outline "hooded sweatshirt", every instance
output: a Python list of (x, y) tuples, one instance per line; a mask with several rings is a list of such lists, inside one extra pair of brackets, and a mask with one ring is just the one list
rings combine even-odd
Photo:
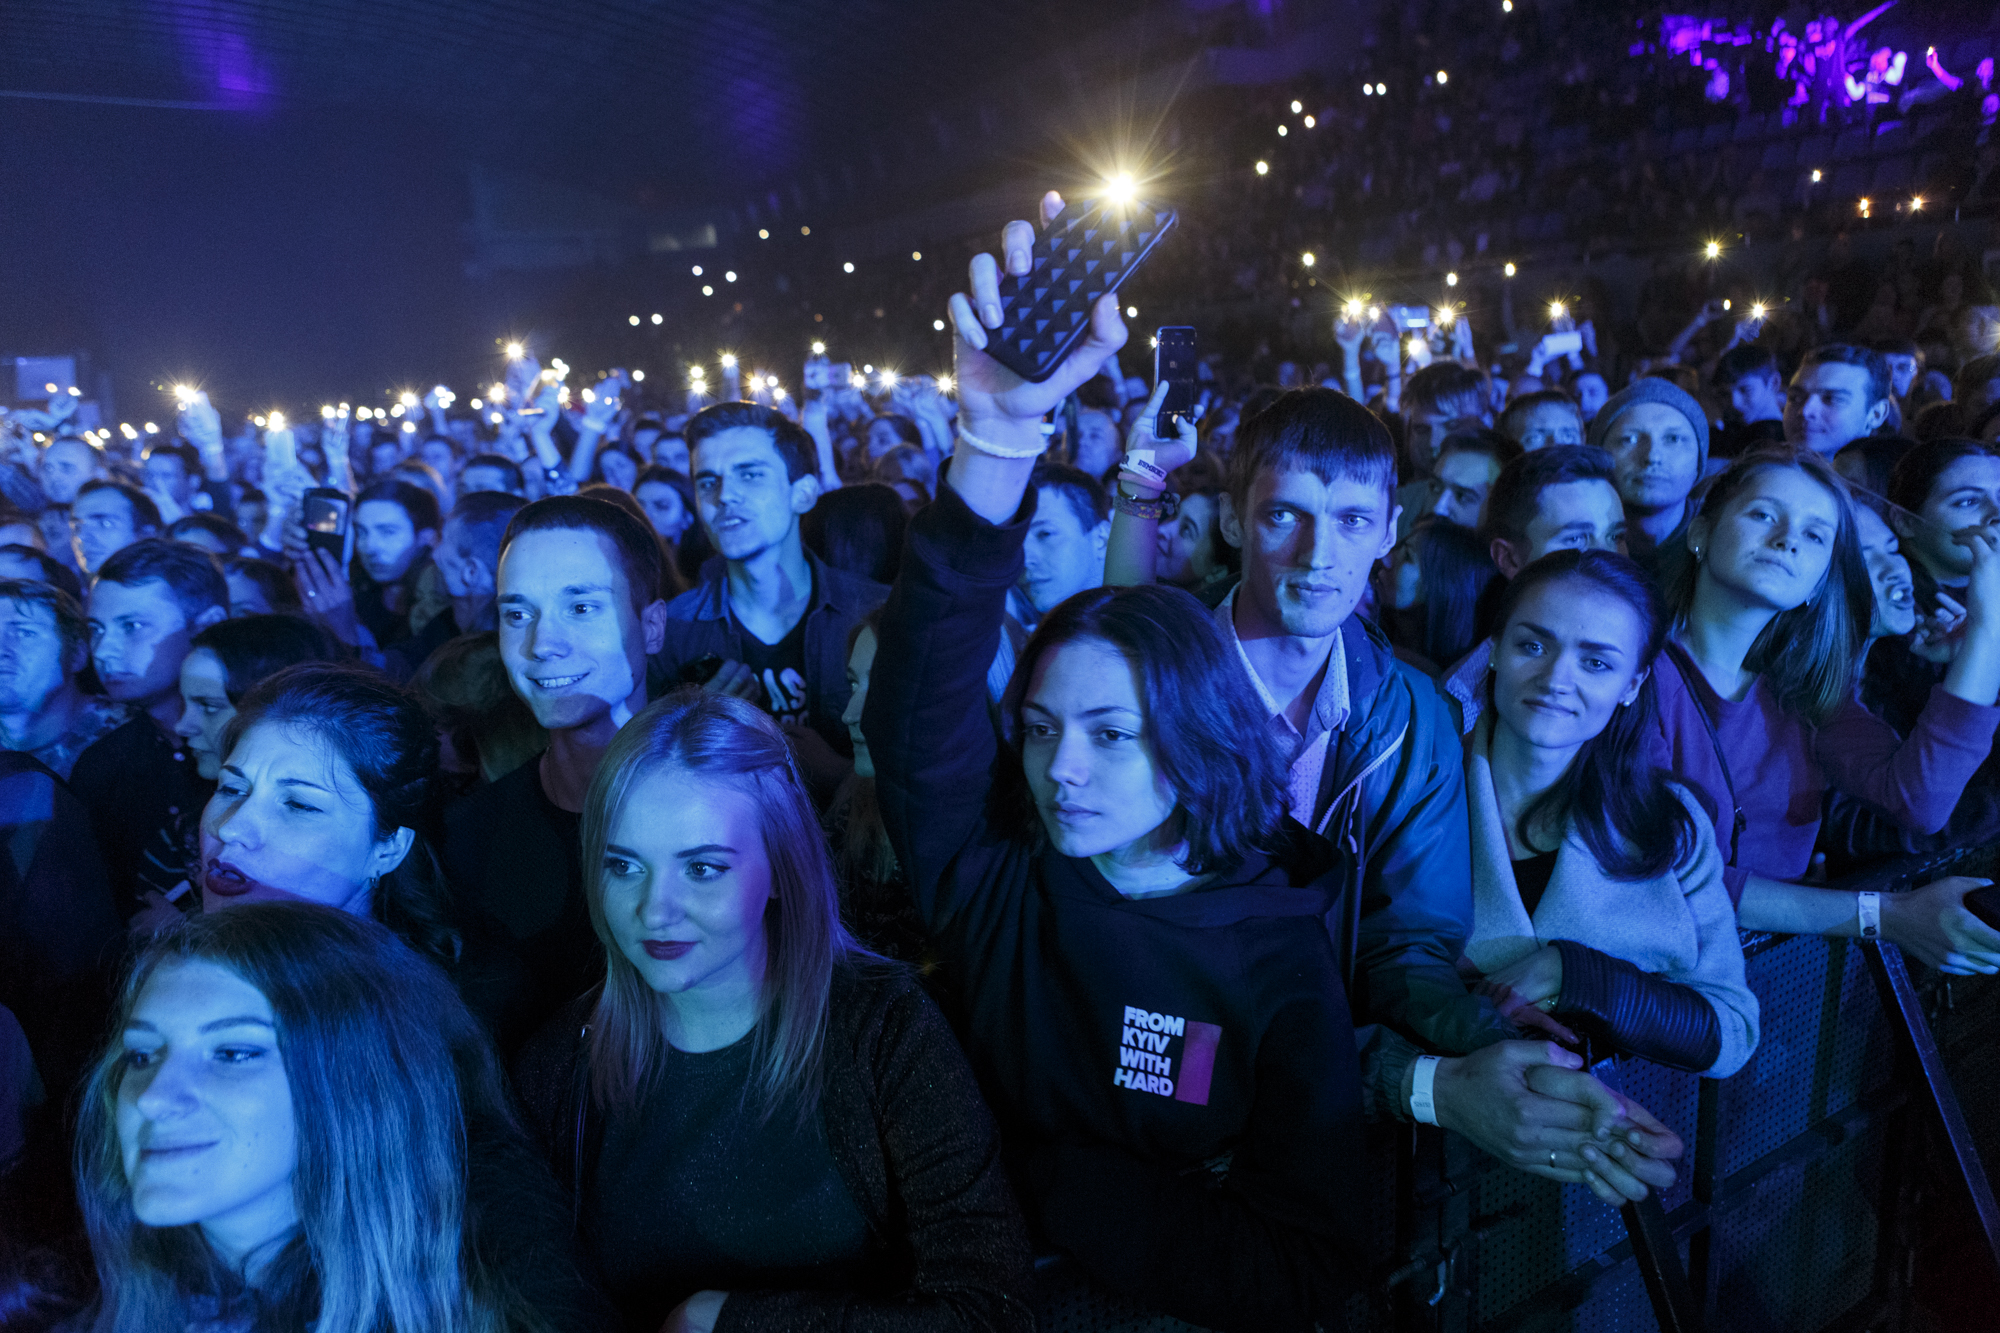
[(1025, 1207), (1045, 1241), (1071, 1253), (1098, 1282), (1164, 1313), (1212, 1328), (1341, 1327), (1341, 1301), (1363, 1272), (1366, 1228), (1360, 1093), (1353, 1030), (1325, 917), (1350, 869), (1302, 830), (1278, 857), (1258, 855), (1178, 896), (1123, 898), (1088, 860), (1063, 857), (992, 806), (995, 777), (1019, 763), (1000, 748), (985, 707), (984, 677), (998, 645), (1006, 592), (1019, 576), (1035, 492), (1005, 527), (986, 522), (948, 488), (912, 522), (899, 579), (885, 608), (863, 726), (875, 764), (883, 817), (926, 923), (962, 992), (966, 1046), (997, 1113)]

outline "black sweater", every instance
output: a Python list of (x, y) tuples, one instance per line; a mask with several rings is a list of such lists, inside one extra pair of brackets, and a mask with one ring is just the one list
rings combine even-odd
[[(732, 1290), (717, 1322), (717, 1333), (844, 1331), (848, 1333), (1025, 1333), (1032, 1328), (1026, 1237), (1002, 1168), (994, 1126), (946, 1023), (914, 979), (900, 968), (864, 974), (839, 968), (833, 978), (819, 1115), (836, 1168), (869, 1223), (874, 1271), (867, 1290)], [(595, 996), (587, 996), (567, 1007), (522, 1050), (513, 1073), (531, 1130), (547, 1152), (559, 1178), (570, 1183), (583, 1210), (603, 1136), (603, 1114), (588, 1095), (587, 1024)]]
[(996, 1107), (1033, 1222), (1099, 1282), (1166, 1313), (1213, 1328), (1341, 1327), (1340, 1305), (1366, 1253), (1361, 1111), (1354, 1033), (1325, 922), (1337, 876), (1328, 867), (1254, 857), (1233, 874), (1177, 897), (1123, 899), (1090, 863), (1035, 846), (987, 807), (1001, 755), (985, 706), (984, 677), (998, 645), (1005, 594), (1018, 576), (1034, 492), (1006, 527), (984, 522), (948, 488), (912, 522), (899, 579), (885, 610), (864, 721), (886, 823), (918, 903), (963, 996), (969, 1051)]

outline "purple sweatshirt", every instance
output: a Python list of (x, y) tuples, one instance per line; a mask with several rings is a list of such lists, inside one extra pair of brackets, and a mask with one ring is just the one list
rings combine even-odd
[[(1747, 818), (1735, 862), (1722, 870), (1732, 901), (1740, 902), (1749, 875), (1796, 881), (1809, 871), (1826, 789), (1834, 786), (1873, 805), (1898, 822), (1920, 833), (1936, 833), (1951, 815), (1969, 779), (1992, 748), (2000, 707), (1976, 705), (1935, 687), (1907, 740), (1851, 697), (1818, 729), (1785, 711), (1760, 675), (1742, 702), (1724, 701), (1698, 672), (1684, 674), (1670, 652), (1661, 653), (1654, 668), (1659, 707), (1655, 761), (1692, 787), (1714, 813), (1717, 850), (1728, 859), (1737, 803)], [(1715, 722), (1713, 741), (1700, 712), (1704, 705)], [(1727, 778), (1717, 755), (1717, 742), (1727, 760)]]

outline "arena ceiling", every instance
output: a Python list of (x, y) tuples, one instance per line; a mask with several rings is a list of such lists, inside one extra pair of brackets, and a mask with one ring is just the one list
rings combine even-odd
[(681, 205), (727, 201), (760, 182), (793, 172), (1037, 55), (1074, 44), (1143, 7), (1139, 0), (1013, 0), (1001, 5), (970, 0), (583, 0), (538, 4), (501, 0), (9, 0), (0, 6), (0, 115), (9, 98), (149, 105), (207, 115), (246, 117), (353, 105), (438, 127), (468, 159), (621, 195), (634, 184), (660, 202)]

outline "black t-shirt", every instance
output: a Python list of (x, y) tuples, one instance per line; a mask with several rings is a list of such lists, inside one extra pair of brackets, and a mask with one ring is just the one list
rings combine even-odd
[(169, 892), (188, 878), (197, 854), (196, 840), (200, 817), (214, 787), (200, 777), (196, 763), (181, 742), (166, 735), (148, 713), (141, 712), (84, 749), (71, 773), (70, 788), (89, 812), (120, 911), (128, 918), (142, 905), (140, 895), (147, 890)]
[(805, 615), (801, 617), (777, 644), (764, 644), (739, 623), (744, 663), (755, 672), (764, 690), (766, 708), (775, 718), (803, 725), (809, 720), (806, 678)]
[(786, 1110), (762, 1120), (754, 1097), (753, 1038), (747, 1037), (722, 1050), (697, 1054), (673, 1051), (637, 1108), (609, 1117), (581, 1229), (611, 1297), (634, 1333), (654, 1333), (674, 1307), (699, 1290), (851, 1289), (863, 1284), (869, 1255), (867, 1222), (835, 1166), (819, 1117), (802, 1128)]
[(471, 794), (447, 811), (443, 859), (448, 877), (468, 916), (490, 918), (494, 944), (515, 954), (518, 995), (489, 1003), (499, 1045), (509, 1053), (563, 1004), (605, 979), (604, 956), (587, 914), (581, 870), (580, 814), (558, 808), (542, 788), (539, 757)]
[(1513, 861), (1512, 866), (1518, 893), (1527, 914), (1531, 917), (1545, 895), (1555, 867), (1557, 852), (1553, 850)]

